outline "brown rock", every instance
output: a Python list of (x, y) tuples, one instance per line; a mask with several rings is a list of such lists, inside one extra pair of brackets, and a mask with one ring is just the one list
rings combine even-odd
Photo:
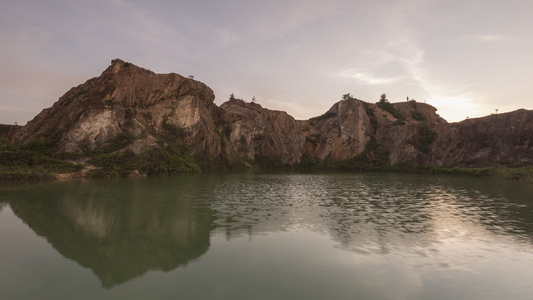
[[(175, 138), (187, 146), (191, 154), (200, 154), (235, 165), (247, 160), (266, 159), (292, 165), (299, 163), (305, 154), (320, 159), (345, 160), (364, 153), (370, 141), (389, 153), (390, 162), (410, 165), (485, 166), (533, 166), (533, 111), (522, 110), (449, 124), (436, 113), (437, 109), (427, 104), (412, 101), (392, 104), (402, 118), (398, 119), (375, 104), (351, 98), (335, 103), (324, 115), (304, 121), (296, 120), (285, 112), (266, 109), (257, 104), (235, 99), (226, 102), (219, 107), (214, 105), (214, 92), (201, 82), (175, 74), (157, 74), (117, 59), (100, 76), (70, 90), (50, 108), (45, 109), (15, 134), (14, 141), (23, 142), (39, 138), (58, 139), (57, 150), (74, 153), (85, 153), (111, 144), (122, 138), (133, 139), (125, 148), (139, 153), (148, 148), (159, 147), (165, 142), (160, 135), (172, 128)], [(423, 132), (434, 135), (434, 140), (423, 140)]]
[(121, 60), (116, 59), (102, 75), (72, 89), (63, 96), (50, 108), (44, 110), (25, 126), (15, 137), (16, 141), (23, 142), (38, 138), (59, 138), (58, 151), (74, 153), (82, 153), (106, 146), (111, 143), (122, 134), (127, 133), (134, 137), (133, 150), (139, 153), (145, 147), (153, 147), (157, 145), (157, 135), (163, 131), (164, 124), (180, 129), (184, 134), (180, 138), (182, 142), (189, 146), (192, 154), (203, 153), (213, 157), (222, 155), (231, 161), (236, 161), (237, 158), (229, 144), (223, 144), (217, 130), (224, 128), (224, 112), (214, 104), (214, 92), (201, 82), (175, 74), (157, 74)]

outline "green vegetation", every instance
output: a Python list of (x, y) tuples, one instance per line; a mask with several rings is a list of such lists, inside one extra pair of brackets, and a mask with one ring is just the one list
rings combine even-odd
[[(137, 171), (141, 174), (150, 176), (159, 175), (196, 174), (206, 171), (225, 171), (240, 167), (229, 166), (226, 159), (222, 153), (220, 157), (213, 158), (207, 153), (202, 153), (192, 156), (184, 141), (188, 137), (190, 133), (184, 129), (164, 119), (162, 123), (163, 132), (157, 134), (158, 140), (160, 141), (158, 145), (137, 154), (130, 150), (120, 150), (133, 141), (133, 136), (127, 133), (122, 134), (111, 142), (106, 147), (90, 152), (91, 159), (88, 162), (100, 168), (92, 171), (88, 176), (95, 177), (124, 177), (129, 175), (132, 171)], [(233, 129), (228, 125), (223, 128), (216, 131), (222, 144), (226, 142)]]
[(336, 116), (337, 114), (333, 112), (329, 112), (329, 111), (319, 116), (315, 117), (309, 119), (309, 121), (319, 121), (325, 119), (331, 118)]
[(129, 175), (132, 171), (137, 170), (142, 174), (151, 175), (197, 174), (201, 172), (200, 166), (188, 154), (187, 149), (176, 144), (172, 144), (164, 147), (156, 148), (137, 154), (130, 150), (128, 150), (118, 153), (110, 153), (100, 155), (93, 157), (88, 162), (102, 169), (93, 170), (90, 177), (124, 177)]
[(168, 122), (168, 118), (164, 118), (162, 124), (163, 129), (166, 131), (162, 134), (166, 141), (167, 140), (172, 140), (170, 141), (180, 140), (186, 137), (188, 135), (187, 134), (186, 130), (172, 123)]
[(22, 144), (13, 144), (3, 137), (0, 142), (0, 180), (19, 181), (37, 180), (54, 178), (54, 174), (68, 173), (80, 170), (83, 166), (64, 160), (62, 153), (56, 153), (55, 150), (58, 140), (47, 140), (43, 139), (35, 140)]
[(111, 140), (104, 146), (100, 148), (92, 150), (93, 151), (87, 151), (86, 154), (88, 156), (95, 156), (113, 152), (123, 148), (127, 146), (133, 142), (134, 141), (134, 137), (131, 133), (127, 132), (123, 132), (119, 134), (116, 137)]
[[(165, 119), (162, 125), (164, 131), (157, 134), (159, 145), (138, 153), (123, 149), (133, 142), (134, 136), (127, 132), (121, 134), (101, 148), (86, 152), (84, 156), (89, 156), (89, 162), (99, 168), (90, 172), (89, 177), (121, 177), (130, 175), (134, 171), (150, 176), (158, 175), (194, 174), (206, 171), (218, 171), (243, 170), (243, 165), (230, 166), (224, 153), (214, 159), (209, 153), (202, 153), (192, 156), (183, 141), (190, 133)], [(319, 159), (306, 152), (302, 157), (300, 163), (293, 165), (284, 164), (280, 160), (263, 156), (256, 156), (253, 161), (246, 163), (256, 171), (293, 171), (310, 172), (323, 171), (346, 172), (372, 171), (438, 174), (457, 176), (486, 177), (533, 182), (533, 167), (515, 168), (476, 168), (437, 166), (428, 166), (414, 167), (401, 164), (390, 164), (389, 152), (383, 148), (373, 138), (368, 141), (365, 149), (360, 155), (346, 160)], [(75, 172), (81, 170), (82, 165), (67, 161), (78, 157), (56, 152), (59, 139), (40, 139), (21, 144), (12, 143), (5, 137), (0, 137), (0, 180), (19, 181), (41, 180), (54, 178), (56, 174)], [(419, 144), (421, 152), (430, 153), (432, 144), (436, 138), (436, 133), (424, 123), (419, 132)], [(216, 131), (222, 143), (227, 142), (232, 127), (226, 126)], [(306, 141), (315, 144), (323, 142), (325, 138), (316, 133), (306, 137)], [(367, 105), (367, 112), (372, 121), (375, 117)], [(258, 136), (254, 139), (262, 140), (265, 136)], [(241, 144), (247, 140), (241, 135)]]
[(409, 173), (415, 173), (437, 175), (462, 176), (485, 178), (494, 178), (508, 180), (515, 180), (525, 182), (533, 183), (533, 167), (509, 168), (499, 168), (493, 167), (479, 168), (461, 167), (439, 166), (428, 166), (412, 167), (401, 164), (391, 165), (390, 171), (394, 172)]
[(89, 153), (91, 158), (88, 162), (100, 168), (92, 171), (88, 176), (95, 177), (124, 177), (136, 170), (142, 174), (149, 175), (163, 175), (190, 174), (201, 173), (200, 165), (190, 156), (187, 148), (182, 141), (187, 136), (187, 132), (182, 128), (169, 122), (168, 119), (164, 119), (162, 125), (164, 132), (158, 134), (162, 141), (159, 146), (149, 149), (137, 154), (130, 150), (118, 151), (133, 142), (134, 138), (132, 134), (125, 132), (120, 134), (103, 148), (96, 149)]
[(431, 151), (431, 144), (435, 141), (436, 137), (436, 132), (432, 130), (424, 124), (425, 125), (421, 127), (419, 131), (419, 139), (420, 151), (428, 155)]
[(367, 149), (363, 153), (351, 159), (339, 161), (325, 160), (321, 160), (306, 153), (302, 157), (300, 163), (294, 166), (293, 170), (304, 172), (380, 172), (407, 173), (412, 173), (433, 175), (462, 176), (484, 178), (493, 178), (507, 180), (514, 180), (524, 182), (533, 183), (533, 167), (509, 168), (499, 168), (493, 167), (477, 168), (442, 166), (423, 166), (415, 167), (402, 164), (390, 164), (388, 157), (388, 152), (380, 149), (370, 140)]
[(411, 116), (414, 117), (412, 118), (418, 121), (426, 121), (426, 117), (421, 112), (416, 110), (416, 111), (411, 112)]
[[(379, 146), (376, 140), (370, 139), (364, 152), (355, 157), (341, 161), (329, 159), (321, 160), (307, 153), (302, 156), (300, 163), (291, 166), (276, 159), (262, 156), (256, 156), (253, 162), (248, 162), (257, 171), (270, 172), (277, 171), (288, 172), (292, 171), (309, 172), (349, 172), (372, 171), (429, 174), (456, 176), (463, 176), (524, 181), (533, 183), (533, 167), (513, 168), (477, 168), (438, 166), (426, 166), (414, 167), (401, 164), (390, 164), (388, 152)], [(204, 171), (219, 171), (238, 170), (241, 166), (229, 166), (225, 157), (212, 158), (207, 153), (191, 156), (188, 150), (171, 132), (183, 133), (185, 131), (170, 127), (168, 131), (161, 134), (166, 141), (155, 147), (138, 154), (130, 150), (102, 153), (102, 149), (93, 152), (89, 162), (100, 168), (87, 174), (91, 177), (120, 177), (127, 176), (134, 170), (149, 176), (158, 175), (195, 174)], [(4, 138), (0, 138), (0, 180), (19, 181), (25, 181), (51, 179), (57, 174), (79, 171), (83, 166), (64, 160), (65, 154), (53, 154), (57, 141), (40, 139), (23, 144), (12, 144)], [(435, 136), (429, 128), (422, 126), (421, 135), (428, 145), (434, 140)]]
[(324, 143), (326, 142), (326, 138), (321, 136), (320, 134), (312, 134), (310, 135), (305, 137), (306, 142), (308, 142), (316, 146), (319, 143)]
[(395, 118), (399, 120), (401, 120), (403, 119), (401, 115), (400, 114), (388, 100), (386, 97), (386, 94), (382, 94), (380, 97), (380, 100), (375, 104), (379, 107), (384, 110), (388, 112)]
[(257, 170), (265, 172), (282, 171), (290, 171), (292, 168), (292, 166), (285, 164), (279, 160), (278, 159), (268, 158), (270, 157), (255, 155), (253, 163), (252, 161), (252, 165), (256, 167)]
[(367, 116), (369, 117), (370, 123), (372, 127), (373, 131), (374, 134), (378, 128), (378, 123), (377, 118), (375, 115), (374, 111), (370, 106), (370, 104), (363, 102)]
[(353, 95), (352, 95), (349, 93), (342, 95), (342, 100), (344, 100), (353, 99)]
[(365, 150), (360, 154), (352, 158), (344, 160), (334, 160), (328, 159), (324, 160), (320, 160), (306, 153), (302, 157), (300, 163), (294, 166), (295, 170), (310, 171), (354, 171), (377, 170), (386, 170), (390, 164), (389, 157), (389, 152), (381, 148), (375, 139), (371, 138), (367, 143)]

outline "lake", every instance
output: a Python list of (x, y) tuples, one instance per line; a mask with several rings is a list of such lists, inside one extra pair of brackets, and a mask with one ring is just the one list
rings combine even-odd
[(206, 175), (138, 179), (57, 181), (38, 183), (22, 187), (8, 187), (0, 190), (0, 298), (7, 299), (482, 299), (533, 299), (533, 184), (486, 179), (397, 174), (370, 173), (366, 174), (252, 174)]

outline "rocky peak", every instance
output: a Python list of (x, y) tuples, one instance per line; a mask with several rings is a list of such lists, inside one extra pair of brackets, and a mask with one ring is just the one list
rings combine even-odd
[(52, 139), (59, 138), (58, 151), (82, 153), (106, 146), (125, 134), (136, 140), (130, 145), (134, 151), (139, 152), (144, 148), (157, 146), (158, 136), (164, 130), (163, 125), (173, 126), (182, 130), (185, 134), (182, 142), (190, 146), (193, 153), (207, 152), (215, 157), (224, 151), (215, 129), (222, 127), (224, 122), (223, 110), (213, 104), (214, 92), (203, 83), (177, 74), (158, 74), (118, 59), (114, 59), (112, 63), (99, 77), (93, 78), (67, 92), (50, 108), (45, 109), (24, 127), (15, 138), (18, 143), (40, 138)]
[(406, 121), (426, 121), (434, 123), (446, 123), (446, 120), (440, 117), (436, 112), (437, 108), (425, 103), (421, 103), (411, 100), (412, 101), (395, 103), (394, 102), (393, 106)]
[(372, 134), (372, 125), (369, 117), (367, 114), (367, 104), (361, 100), (350, 98), (336, 103), (323, 115), (312, 118), (306, 122), (306, 126), (303, 133), (306, 137), (306, 151), (311, 155), (323, 160), (327, 158), (334, 159), (341, 159), (353, 157), (363, 152)]

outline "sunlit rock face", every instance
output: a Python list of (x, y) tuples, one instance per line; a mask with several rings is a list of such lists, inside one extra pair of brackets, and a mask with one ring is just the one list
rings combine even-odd
[(219, 133), (224, 127), (224, 112), (213, 103), (215, 97), (213, 91), (203, 83), (175, 74), (157, 74), (117, 59), (99, 77), (91, 79), (67, 92), (50, 108), (44, 110), (25, 126), (16, 136), (16, 141), (22, 142), (38, 138), (60, 138), (58, 151), (81, 153), (105, 146), (122, 133), (127, 132), (136, 138), (134, 151), (139, 152), (144, 147), (154, 147), (158, 135), (163, 129), (164, 124), (175, 126), (183, 130), (182, 142), (189, 146), (192, 154), (203, 153), (216, 157), (223, 153), (231, 161), (236, 159), (232, 148), (222, 142)]
[[(296, 120), (285, 112), (266, 109), (258, 104), (235, 99), (225, 102), (219, 107), (213, 103), (215, 97), (213, 91), (203, 83), (175, 74), (158, 74), (117, 59), (100, 76), (70, 90), (50, 108), (45, 109), (15, 135), (15, 141), (22, 142), (40, 138), (59, 140), (57, 150), (72, 153), (85, 153), (112, 144), (126, 134), (134, 140), (123, 149), (130, 149), (137, 153), (166, 144), (161, 137), (169, 127), (180, 129), (175, 139), (186, 146), (192, 155), (198, 154), (224, 162), (228, 165), (240, 165), (245, 161), (275, 161), (290, 165), (300, 163), (305, 156), (317, 159), (341, 161), (364, 154), (370, 145), (388, 153), (390, 164), (402, 163), (410, 166), (435, 165), (484, 167), (489, 166), (525, 166), (533, 164), (533, 112), (522, 110), (449, 124), (436, 113), (437, 109), (431, 105), (410, 101), (392, 104), (397, 114), (384, 110), (380, 106), (349, 97), (336, 103), (323, 115), (303, 121)], [(424, 136), (424, 132), (435, 136), (428, 141)]]
[(363, 152), (369, 139), (373, 134), (370, 119), (366, 112), (366, 106), (364, 102), (356, 99), (347, 99), (339, 102), (333, 105), (324, 115), (305, 121), (305, 126), (301, 133), (306, 137), (306, 152), (322, 160), (327, 159), (340, 160), (353, 157)]

